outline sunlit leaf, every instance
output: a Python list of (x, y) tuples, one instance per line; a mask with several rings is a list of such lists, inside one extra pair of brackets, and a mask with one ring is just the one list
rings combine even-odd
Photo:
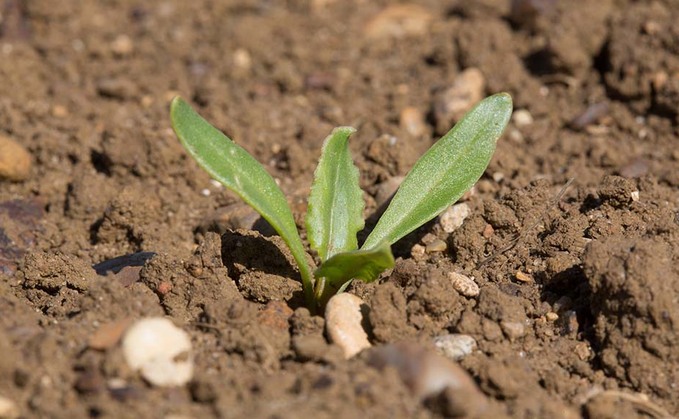
[(199, 164), (204, 169), (215, 179), (234, 192), (261, 215), (278, 233), (288, 246), (299, 267), (308, 303), (313, 305), (313, 277), (306, 258), (306, 253), (284, 194), (264, 167), (246, 151), (210, 124), (199, 115), (182, 98), (176, 97), (171, 104), (171, 120), (174, 131), (186, 149)]
[(333, 295), (342, 289), (345, 284), (353, 279), (357, 279), (367, 282), (371, 282), (377, 279), (382, 272), (394, 266), (394, 259), (389, 244), (384, 242), (374, 248), (367, 250), (358, 250), (347, 252), (339, 253), (324, 262), (314, 273), (318, 281), (322, 281), (317, 286), (316, 292), (317, 298), (322, 305)]
[(306, 219), (307, 234), (311, 247), (317, 251), (321, 260), (325, 260), (338, 253), (358, 249), (356, 233), (364, 227), (363, 212), (364, 203), (361, 190), (359, 186), (359, 172), (352, 160), (348, 145), (348, 139), (356, 130), (350, 127), (340, 127), (334, 129), (324, 142), (322, 154), (315, 172), (315, 176), (308, 202), (308, 207)]
[(416, 163), (403, 182), (384, 213), (361, 248), (369, 249), (383, 242), (391, 244), (435, 217), (457, 200), (481, 177), (494, 153), (497, 140), (503, 132), (510, 118), (512, 111), (512, 99), (507, 93), (500, 93), (487, 98), (466, 114), (460, 122), (428, 150)]

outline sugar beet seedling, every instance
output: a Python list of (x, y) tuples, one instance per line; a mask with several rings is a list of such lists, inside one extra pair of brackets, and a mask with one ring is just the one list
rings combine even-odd
[(364, 228), (362, 191), (359, 186), (359, 174), (349, 152), (348, 139), (356, 130), (350, 127), (338, 127), (325, 139), (308, 201), (308, 209), (305, 220), (309, 245), (318, 255), (321, 263), (318, 269), (309, 264), (306, 251), (285, 196), (272, 177), (256, 159), (197, 114), (188, 103), (178, 97), (172, 100), (170, 112), (172, 127), (189, 154), (215, 179), (234, 192), (261, 215), (278, 233), (290, 249), (299, 269), (307, 305), (313, 313), (323, 308), (331, 296), (344, 290), (353, 278), (371, 283), (394, 264), (391, 245), (438, 215), (457, 200), (481, 177), (494, 153), (497, 141), (504, 131), (512, 112), (511, 95), (500, 93), (484, 99), (471, 110), (415, 163), (374, 228), (360, 248), (356, 236)]

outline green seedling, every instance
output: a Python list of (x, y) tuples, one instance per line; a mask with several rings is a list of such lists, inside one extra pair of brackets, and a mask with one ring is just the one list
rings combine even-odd
[(457, 200), (481, 177), (493, 155), (497, 141), (506, 127), (512, 112), (512, 99), (507, 93), (501, 93), (486, 98), (474, 108), (416, 162), (374, 228), (359, 249), (356, 233), (364, 228), (362, 191), (359, 186), (359, 173), (351, 158), (347, 140), (356, 131), (350, 127), (338, 127), (325, 139), (309, 197), (305, 223), (310, 247), (317, 253), (321, 263), (317, 269), (310, 261), (284, 194), (263, 166), (248, 153), (201, 117), (182, 98), (176, 97), (171, 104), (171, 120), (174, 131), (188, 152), (212, 177), (237, 194), (263, 217), (277, 232), (288, 246), (298, 266), (308, 307), (313, 313), (323, 307), (331, 296), (342, 291), (354, 279), (370, 282), (376, 280), (380, 274), (394, 265), (391, 245), (438, 215)]

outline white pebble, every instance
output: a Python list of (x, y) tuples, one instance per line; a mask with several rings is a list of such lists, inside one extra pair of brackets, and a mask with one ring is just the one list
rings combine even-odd
[(439, 217), (439, 223), (444, 231), (447, 233), (451, 233), (461, 226), (466, 218), (470, 215), (471, 211), (467, 203), (460, 203), (452, 206), (445, 210)]
[(434, 344), (439, 352), (440, 353), (450, 359), (457, 361), (472, 353), (477, 347), (477, 341), (471, 336), (463, 334), (446, 334), (434, 338)]
[(15, 402), (3, 396), (0, 396), (0, 418), (5, 419), (12, 419), (19, 418), (20, 416), (19, 408)]
[(334, 296), (328, 301), (325, 312), (326, 328), (327, 334), (330, 340), (341, 348), (347, 360), (363, 350), (371, 346), (367, 334), (362, 325), (363, 321), (363, 317), (362, 308), (365, 304), (362, 299), (352, 294), (346, 293), (341, 293)]
[(530, 112), (524, 109), (520, 109), (515, 111), (512, 116), (512, 120), (517, 127), (521, 127), (529, 125), (533, 123), (533, 118)]
[(140, 371), (142, 376), (150, 383), (157, 386), (182, 386), (191, 380), (193, 373), (193, 363), (191, 342), (187, 333), (174, 325), (168, 318), (147, 318), (137, 322), (128, 329), (123, 339), (122, 346), (124, 357), (129, 367), (136, 371)]
[(631, 197), (633, 202), (638, 202), (640, 198), (640, 194), (638, 190), (636, 190), (631, 192)]
[(453, 288), (457, 291), (462, 295), (466, 297), (475, 297), (479, 295), (480, 291), (478, 286), (473, 279), (466, 276), (462, 274), (455, 272), (450, 272), (449, 277), (452, 282)]

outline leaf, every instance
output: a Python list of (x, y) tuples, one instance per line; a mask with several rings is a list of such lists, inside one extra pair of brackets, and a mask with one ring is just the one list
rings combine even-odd
[(375, 227), (361, 248), (369, 249), (384, 241), (391, 244), (435, 217), (456, 201), (481, 177), (494, 153), (497, 140), (504, 131), (512, 112), (512, 99), (508, 93), (501, 93), (486, 98), (464, 116), (460, 122), (436, 143), (416, 162)]
[(236, 144), (200, 116), (181, 97), (175, 97), (171, 104), (170, 114), (173, 129), (183, 145), (190, 154), (212, 177), (237, 194), (263, 217), (274, 228), (289, 247), (299, 267), (308, 304), (313, 305), (313, 296), (314, 280), (306, 258), (306, 253), (300, 237), (291, 211), (283, 193), (274, 180), (261, 164), (244, 149)]
[(340, 127), (334, 129), (330, 135), (325, 139), (320, 160), (315, 171), (315, 176), (308, 202), (308, 208), (306, 218), (307, 234), (311, 247), (318, 252), (320, 259), (324, 261), (338, 253), (358, 249), (356, 234), (364, 227), (363, 212), (364, 205), (362, 191), (359, 186), (359, 172), (352, 160), (348, 145), (349, 137), (356, 131), (352, 127)]
[(345, 284), (353, 279), (359, 279), (367, 283), (376, 280), (383, 271), (394, 266), (394, 259), (389, 243), (384, 242), (369, 250), (357, 250), (339, 253), (324, 262), (314, 273), (319, 282), (316, 291), (317, 299), (322, 307), (331, 296), (340, 291)]

